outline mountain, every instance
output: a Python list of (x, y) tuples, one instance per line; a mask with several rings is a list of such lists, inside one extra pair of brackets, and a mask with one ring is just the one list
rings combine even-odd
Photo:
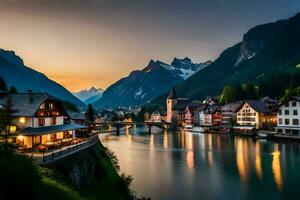
[(187, 78), (201, 69), (205, 68), (210, 62), (196, 64), (192, 63), (191, 59), (187, 58), (182, 59), (174, 58), (171, 64), (167, 64), (159, 61), (150, 60), (149, 64), (145, 68), (141, 70), (137, 70), (130, 73), (127, 77), (123, 78), (112, 85), (104, 92), (101, 99), (94, 103), (95, 106), (99, 108), (114, 108), (120, 106), (135, 106), (142, 105), (149, 102), (152, 99), (162, 94), (167, 91), (173, 86), (183, 81)]
[(72, 94), (74, 95), (86, 104), (91, 104), (97, 101), (101, 98), (104, 91), (104, 90), (100, 88), (98, 89), (94, 87), (92, 87), (88, 90), (82, 90), (78, 92)]
[[(273, 97), (277, 95), (282, 95), (287, 87), (295, 87), (300, 85), (300, 69), (299, 65), (300, 61), (300, 13), (292, 18), (262, 25), (253, 28), (244, 35), (242, 41), (227, 49), (221, 53), (219, 57), (208, 66), (177, 85), (176, 90), (179, 95), (184, 97), (188, 97), (192, 99), (202, 99), (208, 96), (215, 96), (220, 94), (222, 89), (226, 85), (231, 85), (249, 83), (255, 84), (261, 95), (269, 95)], [(152, 101), (152, 104), (164, 104), (167, 93)]]
[(82, 102), (70, 93), (69, 91), (59, 84), (53, 81), (48, 78), (43, 74), (32, 69), (24, 65), (23, 61), (20, 57), (16, 55), (14, 51), (7, 51), (0, 48), (0, 75), (5, 81), (8, 86), (13, 86), (17, 88), (18, 92), (26, 92), (31, 89), (34, 92), (46, 92), (53, 96), (54, 96), (63, 100), (68, 101), (75, 104), (80, 107), (85, 106)]

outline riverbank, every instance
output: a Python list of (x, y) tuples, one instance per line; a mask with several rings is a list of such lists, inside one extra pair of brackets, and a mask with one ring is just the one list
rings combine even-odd
[(17, 192), (26, 199), (74, 199), (83, 200), (87, 199), (91, 200), (96, 199), (131, 199), (129, 191), (129, 185), (131, 178), (124, 175), (119, 176), (118, 172), (119, 168), (116, 160), (112, 153), (99, 143), (85, 150), (65, 158), (47, 166), (40, 166), (32, 159), (26, 156), (13, 153), (5, 153), (1, 150), (0, 169), (0, 179), (4, 186), (0, 188), (0, 199), (14, 199), (13, 195)]

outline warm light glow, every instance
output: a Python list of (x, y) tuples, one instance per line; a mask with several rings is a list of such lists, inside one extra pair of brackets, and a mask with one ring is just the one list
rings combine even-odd
[(164, 131), (163, 144), (163, 148), (167, 149), (168, 147), (168, 135), (166, 130)]
[(236, 145), (236, 155), (237, 167), (242, 181), (245, 182), (247, 181), (248, 177), (247, 170), (248, 172), (248, 164), (246, 158), (247, 155), (247, 151), (243, 151), (247, 149), (247, 146), (243, 145), (245, 144), (242, 139), (238, 139)]
[(260, 147), (258, 142), (257, 141), (255, 148), (255, 156), (256, 154), (255, 159), (255, 161), (256, 171), (259, 178), (262, 179), (262, 167), (260, 153)]
[(15, 133), (16, 131), (16, 126), (9, 126), (9, 129), (10, 133)]
[(186, 159), (188, 167), (188, 168), (193, 169), (194, 167), (194, 152), (191, 150), (190, 149), (187, 153)]
[(278, 149), (278, 145), (276, 145), (275, 148), (274, 152), (272, 154), (273, 158), (272, 163), (272, 169), (274, 177), (274, 179), (275, 183), (280, 191), (284, 190), (283, 189), (283, 179), (281, 170), (280, 157), (280, 151)]
[(24, 140), (24, 136), (20, 135), (18, 137), (18, 141), (23, 141)]
[(20, 117), (19, 120), (20, 123), (24, 124), (26, 121), (25, 117)]

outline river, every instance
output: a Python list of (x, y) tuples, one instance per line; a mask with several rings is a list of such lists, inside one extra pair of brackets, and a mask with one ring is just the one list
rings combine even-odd
[(137, 192), (138, 196), (149, 197), (154, 200), (160, 199), (168, 200), (213, 199), (298, 199), (300, 194), (300, 143), (279, 143), (227, 135), (195, 133), (184, 131), (163, 131), (159, 129), (152, 130), (152, 134), (148, 134), (148, 129), (141, 127), (137, 127), (121, 132), (121, 136), (116, 136), (112, 134), (101, 138), (103, 144), (114, 152), (119, 160), (121, 171), (133, 176), (133, 180), (131, 189)]

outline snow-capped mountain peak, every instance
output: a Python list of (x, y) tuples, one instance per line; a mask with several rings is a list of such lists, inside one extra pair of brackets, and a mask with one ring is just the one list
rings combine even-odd
[(101, 98), (104, 91), (103, 89), (92, 86), (90, 89), (85, 89), (78, 92), (73, 93), (74, 95), (86, 104), (90, 104), (93, 103)]
[(162, 94), (167, 91), (173, 86), (179, 83), (210, 64), (210, 61), (208, 62), (196, 64), (192, 63), (191, 59), (186, 57), (182, 59), (174, 58), (173, 62), (170, 64), (165, 63), (161, 61), (151, 59), (148, 64), (144, 69), (140, 70), (136, 70), (132, 72), (126, 77), (121, 79), (112, 85), (103, 93), (103, 97), (93, 105), (100, 108), (111, 108), (121, 106), (143, 105), (148, 102), (152, 99)]

